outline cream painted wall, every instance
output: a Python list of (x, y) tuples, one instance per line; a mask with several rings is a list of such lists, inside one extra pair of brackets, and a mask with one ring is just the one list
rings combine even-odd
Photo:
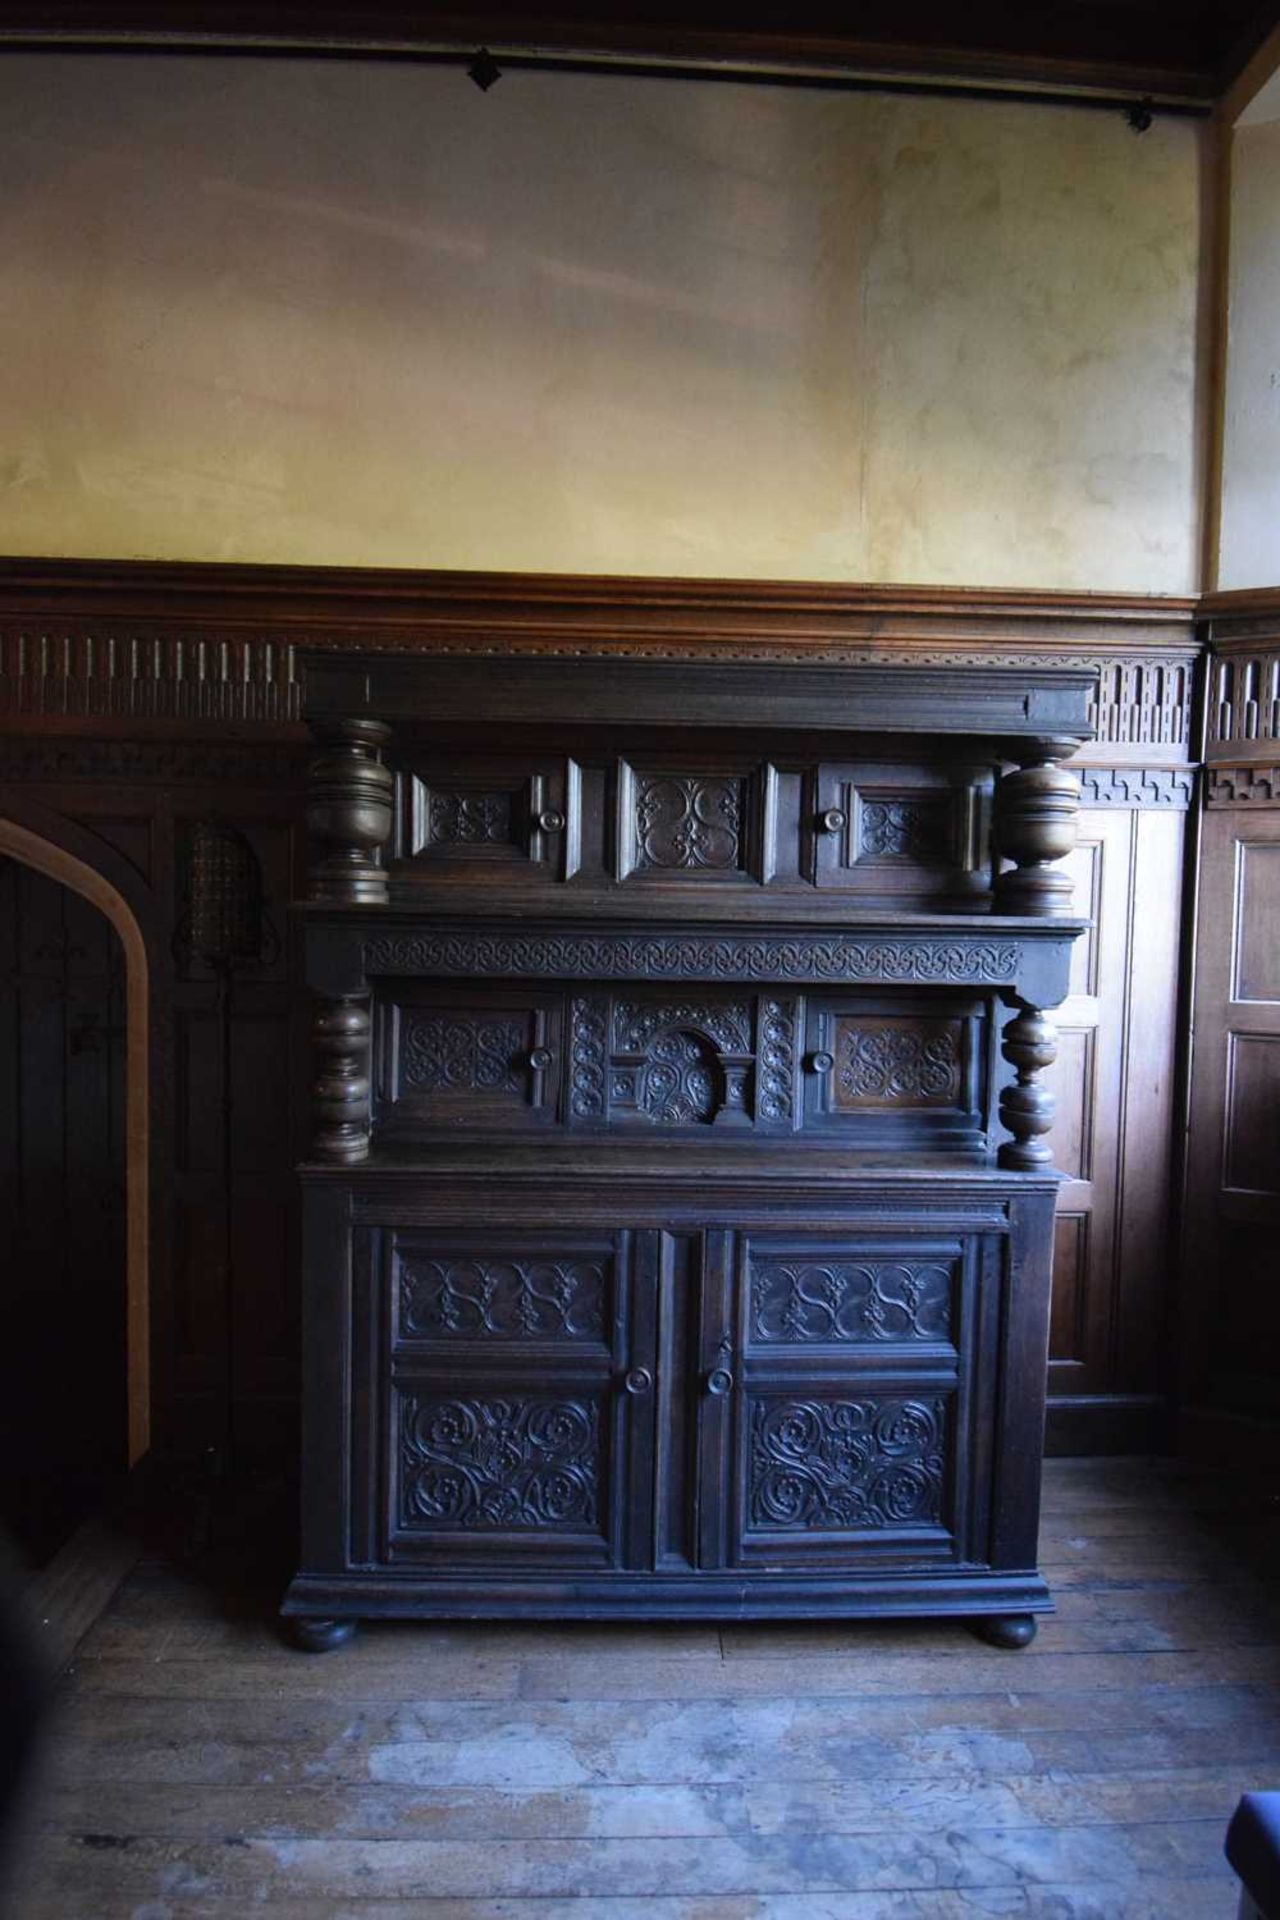
[(0, 58), (0, 545), (12, 553), (865, 579), (1188, 592), (1195, 589), (1198, 134), (1189, 123), (1161, 120), (1139, 141), (1117, 114), (608, 78), (510, 75), (485, 97), (455, 71), (356, 63), (8, 56)]
[(1280, 118), (1239, 126), (1234, 136), (1231, 163), (1231, 224), (1228, 299), (1228, 337), (1218, 586), (1227, 589), (1280, 585)]

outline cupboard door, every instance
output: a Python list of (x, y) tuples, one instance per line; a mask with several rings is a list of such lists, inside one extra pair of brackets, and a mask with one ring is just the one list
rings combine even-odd
[(387, 983), (375, 1007), (374, 1126), (381, 1137), (411, 1139), (443, 1129), (525, 1130), (555, 1123), (562, 1070), (561, 1045), (562, 1008), (559, 992), (519, 986), (457, 987), (419, 982)]
[(396, 832), (397, 878), (403, 884), (426, 878), (435, 883), (449, 873), (462, 880), (491, 879), (544, 881), (570, 878), (579, 866), (581, 825), (581, 778), (577, 763), (554, 756), (542, 758), (418, 755), (408, 748), (398, 771)]
[(807, 843), (809, 874), (816, 887), (855, 893), (863, 905), (912, 908), (953, 903), (960, 905), (987, 898), (992, 880), (987, 851), (992, 794), (991, 769), (975, 767), (929, 768), (885, 764), (828, 762), (819, 766), (811, 782)]
[(835, 1136), (850, 1147), (967, 1151), (976, 1154), (986, 1151), (997, 1033), (991, 1001), (947, 993), (885, 995), (867, 991), (814, 995), (807, 1002), (804, 1059), (804, 1130)]
[(374, 1369), (385, 1388), (373, 1454), (355, 1472), (384, 1479), (383, 1527), (376, 1557), (388, 1563), (465, 1562), (478, 1566), (580, 1565), (599, 1569), (640, 1565), (650, 1525), (654, 1390), (652, 1344), (654, 1273), (653, 1237), (616, 1233), (509, 1234), (432, 1226), (380, 1229), (372, 1249), (369, 1348), (382, 1347), (383, 1363)]
[(972, 1463), (986, 1383), (975, 1378), (976, 1328), (995, 1311), (1000, 1279), (1000, 1238), (992, 1235), (917, 1232), (749, 1232), (717, 1236), (721, 1291), (708, 1290), (703, 1341), (703, 1501), (716, 1483), (728, 1489), (723, 1512), (706, 1515), (701, 1543), (712, 1564), (761, 1568), (972, 1562), (985, 1557), (984, 1490)]

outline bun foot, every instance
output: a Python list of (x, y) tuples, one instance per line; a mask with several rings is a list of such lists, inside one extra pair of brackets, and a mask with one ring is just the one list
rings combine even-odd
[(357, 1622), (353, 1619), (318, 1618), (299, 1616), (286, 1619), (285, 1628), (288, 1639), (296, 1649), (310, 1653), (322, 1653), (331, 1651), (350, 1641), (356, 1632)]
[(988, 1644), (1003, 1650), (1018, 1650), (1027, 1647), (1035, 1637), (1038, 1623), (1033, 1615), (1021, 1613), (986, 1617), (973, 1623), (973, 1631)]

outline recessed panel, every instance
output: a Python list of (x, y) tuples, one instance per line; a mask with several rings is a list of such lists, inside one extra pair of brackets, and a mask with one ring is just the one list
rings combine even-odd
[(1243, 843), (1238, 846), (1238, 858), (1234, 942), (1234, 972), (1233, 997), (1238, 1000), (1280, 1001), (1280, 844)]
[(758, 1533), (802, 1533), (810, 1535), (939, 1528), (943, 1525), (949, 1450), (948, 1409), (951, 1396), (935, 1394), (888, 1397), (807, 1393), (800, 1395), (762, 1393), (749, 1397), (746, 1541)]
[(1048, 1140), (1056, 1169), (1078, 1180), (1092, 1179), (1093, 1114), (1097, 1034), (1094, 1028), (1066, 1028), (1059, 1031), (1057, 1059), (1042, 1078), (1055, 1099), (1054, 1122)]
[(1229, 1036), (1229, 1051), (1225, 1154), (1225, 1183), (1226, 1187), (1264, 1193), (1280, 1192), (1280, 1035), (1234, 1035)]
[(1084, 1291), (1087, 1281), (1089, 1219), (1087, 1215), (1062, 1213), (1055, 1219), (1049, 1363), (1078, 1363), (1082, 1361), (1080, 1330), (1083, 1322)]

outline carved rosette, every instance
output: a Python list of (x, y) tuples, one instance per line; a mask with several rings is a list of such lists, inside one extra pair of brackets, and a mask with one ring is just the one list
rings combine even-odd
[(370, 1143), (370, 1013), (368, 997), (352, 995), (318, 1002), (313, 1028), (316, 1075), (313, 1086), (313, 1156), (319, 1160), (347, 1163), (366, 1158)]
[(1030, 1172), (1045, 1171), (1052, 1163), (1052, 1152), (1042, 1137), (1050, 1131), (1054, 1116), (1054, 1097), (1040, 1082), (1039, 1076), (1057, 1057), (1057, 1029), (1042, 1011), (1021, 1003), (1013, 1019), (1006, 1024), (1002, 1039), (1003, 1054), (1017, 1069), (1016, 1081), (1003, 1089), (1000, 1098), (1000, 1120), (1012, 1137), (1000, 1146), (998, 1157), (1001, 1167)]
[(995, 888), (996, 912), (1029, 916), (1063, 916), (1071, 913), (1073, 888), (1070, 876), (1054, 865), (1074, 848), (1081, 795), (1077, 778), (1056, 763), (1072, 755), (1078, 743), (1071, 739), (1031, 740), (1012, 749), (1019, 764), (998, 781), (995, 799), (995, 824), (1000, 854), (1015, 864), (997, 877)]
[(312, 726), (318, 749), (311, 762), (307, 818), (316, 851), (310, 874), (309, 899), (330, 904), (384, 904), (388, 897), (387, 875), (378, 864), (376, 856), (391, 832), (393, 775), (380, 761), (379, 751), (391, 730), (374, 719), (351, 719), (317, 722)]

